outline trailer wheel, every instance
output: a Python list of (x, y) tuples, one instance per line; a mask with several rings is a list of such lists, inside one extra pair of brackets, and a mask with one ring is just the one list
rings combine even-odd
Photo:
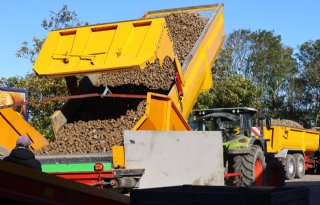
[(296, 167), (295, 160), (293, 156), (294, 155), (288, 154), (284, 161), (285, 170), (286, 174), (285, 173), (286, 179), (290, 180), (294, 179), (294, 178), (296, 174)]
[(285, 170), (284, 166), (281, 161), (280, 162), (277, 158), (271, 157), (266, 160), (267, 162), (267, 170), (266, 168), (267, 176), (267, 185), (270, 186), (284, 186), (286, 177), (285, 176)]
[(265, 157), (263, 152), (260, 146), (256, 145), (252, 145), (250, 149), (250, 152), (243, 157), (241, 173), (242, 173), (242, 179), (243, 185), (248, 186), (262, 186), (266, 185), (266, 171), (265, 173), (266, 166)]
[(296, 170), (295, 178), (302, 178), (305, 174), (305, 161), (303, 155), (301, 153), (297, 153), (293, 155), (295, 160)]
[[(241, 168), (242, 164), (243, 156), (239, 155), (231, 155), (230, 157), (229, 155), (228, 166), (228, 172), (233, 173), (241, 173)], [(226, 180), (226, 185), (231, 186), (240, 186), (241, 184), (241, 177), (239, 176), (234, 176), (236, 177), (231, 177)]]

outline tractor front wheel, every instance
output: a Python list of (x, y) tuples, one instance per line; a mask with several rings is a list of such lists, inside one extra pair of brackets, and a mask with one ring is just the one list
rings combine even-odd
[(266, 166), (265, 157), (263, 152), (260, 146), (256, 145), (252, 145), (250, 149), (249, 153), (243, 156), (242, 167), (241, 171), (242, 175), (242, 181), (244, 186), (265, 186), (266, 184), (266, 171), (265, 173)]

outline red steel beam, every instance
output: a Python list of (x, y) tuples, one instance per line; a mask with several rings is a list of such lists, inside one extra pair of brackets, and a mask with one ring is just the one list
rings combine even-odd
[(93, 204), (122, 205), (126, 205), (130, 204), (130, 197), (111, 191), (109, 191), (78, 183), (71, 180), (68, 180), (35, 170), (8, 162), (0, 160), (0, 177), (1, 181), (0, 186), (0, 202), (8, 202), (8, 204), (22, 203), (31, 204), (46, 204), (50, 205), (63, 204), (72, 204), (76, 205)]
[(0, 106), (0, 109), (13, 107), (17, 107), (19, 106), (33, 104), (40, 103), (44, 103), (54, 101), (64, 100), (73, 99), (78, 99), (96, 97), (105, 97), (124, 98), (145, 99), (148, 97), (145, 95), (127, 94), (119, 94), (111, 93), (104, 95), (96, 93), (93, 93), (89, 94), (82, 94), (78, 95), (64, 96), (48, 98), (43, 98), (39, 100), (32, 100), (20, 103), (16, 103), (8, 105), (2, 106)]
[(225, 178), (232, 177), (240, 176), (240, 173), (224, 173), (224, 176)]

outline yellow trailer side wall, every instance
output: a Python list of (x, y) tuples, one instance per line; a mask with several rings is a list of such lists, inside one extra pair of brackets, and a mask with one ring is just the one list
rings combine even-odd
[(146, 111), (144, 115), (136, 124), (131, 130), (161, 130), (165, 131), (172, 130), (176, 131), (177, 130), (192, 130), (188, 124), (183, 117), (175, 105), (170, 98), (164, 95), (148, 92), (147, 98)]
[(32, 142), (31, 147), (33, 150), (39, 149), (48, 144), (48, 141), (34, 128), (17, 112), (15, 111), (11, 108), (7, 108), (5, 109), (0, 109), (0, 131), (1, 135), (0, 140), (0, 145), (7, 149), (9, 151), (10, 151), (16, 146), (16, 142), (17, 138), (21, 135), (24, 135), (29, 136)]
[(212, 86), (212, 74), (211, 69), (222, 46), (225, 38), (223, 13), (222, 12), (223, 6), (220, 6), (217, 12), (215, 17), (207, 28), (207, 30), (203, 32), (204, 36), (203, 37), (192, 54), (192, 58), (190, 60), (187, 65), (183, 65), (184, 72), (183, 76), (185, 83), (183, 87), (184, 94), (180, 102), (177, 93), (177, 88), (173, 87), (169, 94), (169, 96), (181, 111), (183, 117), (187, 119), (189, 115), (201, 92), (209, 90)]
[(282, 150), (283, 149), (302, 150), (307, 153), (315, 152), (315, 151), (319, 149), (319, 132), (316, 132), (309, 130), (293, 128), (280, 126), (272, 126), (270, 130), (265, 129), (264, 127), (264, 137), (267, 141), (267, 151), (272, 153), (276, 153)]
[[(177, 89), (177, 85), (174, 85), (167, 96), (157, 96), (155, 93), (147, 102), (147, 108), (145, 116), (134, 126), (133, 130), (191, 130), (186, 121), (201, 92), (208, 90), (212, 87), (212, 75), (211, 70), (214, 62), (221, 48), (225, 38), (223, 13), (222, 15), (223, 4), (213, 6), (216, 10), (198, 39), (196, 43), (184, 62), (182, 67), (174, 52), (173, 43), (166, 23), (165, 18), (160, 18), (136, 20), (75, 28), (54, 31), (50, 32), (42, 48), (34, 65), (34, 69), (38, 75), (49, 76), (64, 76), (89, 73), (138, 69), (144, 69), (147, 64), (152, 62), (158, 58), (162, 63), (162, 59), (168, 56), (174, 61), (177, 70), (181, 79), (181, 84), (183, 92), (183, 96), (181, 96)], [(59, 129), (54, 129), (56, 133), (62, 127), (66, 120), (62, 123), (51, 123), (54, 124), (59, 124)], [(62, 119), (55, 116), (52, 120)]]

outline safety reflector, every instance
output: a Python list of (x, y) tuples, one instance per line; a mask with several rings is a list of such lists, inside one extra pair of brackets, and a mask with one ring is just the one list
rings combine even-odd
[(104, 169), (104, 164), (102, 163), (95, 163), (94, 170), (97, 171), (103, 171)]
[(251, 135), (256, 137), (259, 136), (260, 136), (260, 132), (261, 128), (259, 127), (252, 127), (251, 130)]

